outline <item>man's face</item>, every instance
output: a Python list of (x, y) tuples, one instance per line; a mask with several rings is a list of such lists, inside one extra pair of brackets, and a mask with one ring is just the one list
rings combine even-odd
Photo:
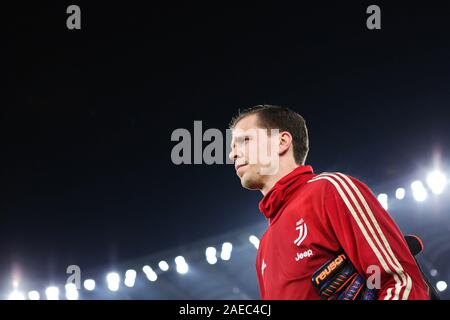
[(261, 190), (271, 174), (269, 169), (274, 162), (273, 156), (278, 157), (277, 151), (272, 152), (278, 144), (278, 135), (269, 134), (268, 130), (258, 127), (258, 114), (251, 114), (241, 119), (235, 126), (232, 132), (231, 151), (229, 155), (230, 159), (234, 160), (236, 173), (240, 179), (243, 187), (252, 190)]

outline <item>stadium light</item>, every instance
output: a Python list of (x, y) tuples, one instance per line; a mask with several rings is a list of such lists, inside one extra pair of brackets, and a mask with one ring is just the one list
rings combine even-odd
[(422, 202), (426, 200), (428, 196), (428, 193), (423, 184), (420, 180), (417, 180), (411, 183), (411, 187), (413, 194), (414, 199), (418, 202)]
[(188, 264), (186, 263), (184, 264), (177, 265), (176, 269), (178, 273), (182, 274), (186, 274), (188, 272), (189, 268)]
[(212, 247), (208, 247), (205, 251), (206, 259), (208, 263), (212, 265), (218, 262), (216, 255), (217, 251), (216, 248)]
[(259, 247), (260, 240), (254, 235), (251, 235), (249, 238), (250, 243), (252, 243), (257, 250)]
[(96, 285), (95, 280), (91, 279), (86, 279), (84, 282), (84, 288), (88, 291), (92, 291), (94, 290)]
[(429, 173), (426, 180), (427, 183), (432, 192), (436, 195), (442, 194), (447, 184), (447, 178), (444, 173), (438, 170)]
[(169, 266), (167, 262), (163, 260), (159, 262), (158, 265), (160, 269), (160, 270), (164, 272), (169, 270)]
[(135, 283), (137, 272), (134, 270), (131, 269), (126, 271), (125, 276), (124, 284), (128, 287), (132, 288), (135, 284)]
[(8, 296), (8, 300), (25, 300), (25, 295), (21, 292), (17, 290), (13, 290)]
[(189, 268), (189, 267), (183, 256), (178, 256), (175, 258), (176, 268), (177, 272), (180, 274), (185, 274), (188, 272)]
[(106, 278), (107, 282), (107, 285), (109, 290), (114, 292), (118, 291), (118, 290), (120, 286), (120, 277), (118, 273), (112, 272), (110, 273), (108, 273)]
[(38, 291), (34, 290), (33, 290), (29, 292), (28, 291), (28, 296), (29, 300), (40, 300), (40, 295)]
[(78, 290), (75, 284), (73, 283), (68, 283), (65, 285), (66, 295), (66, 299), (69, 300), (78, 300), (79, 296)]
[(230, 242), (226, 242), (222, 244), (221, 256), (220, 254), (221, 259), (225, 261), (230, 260), (232, 249), (232, 245)]
[(396, 189), (395, 195), (398, 200), (402, 200), (404, 199), (406, 194), (406, 190), (405, 189), (400, 187)]
[(436, 288), (441, 292), (445, 291), (447, 288), (447, 283), (444, 281), (438, 281), (436, 284)]
[(217, 257), (213, 256), (208, 256), (207, 258), (207, 262), (212, 265), (216, 264), (218, 260)]
[(45, 291), (46, 296), (47, 300), (59, 300), (59, 288), (53, 286), (49, 286)]
[(150, 266), (146, 265), (147, 266), (144, 266), (142, 270), (146, 275), (147, 279), (152, 282), (156, 281), (158, 277), (157, 278), (157, 274), (154, 271)]
[(383, 193), (379, 194), (377, 198), (380, 203), (385, 210), (388, 210), (388, 198), (387, 194), (386, 194)]

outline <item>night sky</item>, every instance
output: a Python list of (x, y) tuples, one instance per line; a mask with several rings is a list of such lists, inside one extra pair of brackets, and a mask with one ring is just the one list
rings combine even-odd
[(303, 4), (296, 7), (254, 5), (230, 7), (222, 5), (156, 7), (127, 1), (120, 4), (81, 4), (82, 30), (70, 31), (66, 28), (66, 2), (42, 3), (5, 9), (2, 16), (3, 79), (1, 108), (0, 209), (0, 279), (2, 288), (9, 286), (12, 269), (19, 268), (24, 278), (43, 279), (64, 275), (68, 264), (77, 264), (85, 268), (103, 267), (264, 221), (257, 208), (261, 193), (242, 190), (232, 165), (174, 165), (171, 161), (171, 133), (179, 127), (193, 132), (194, 120), (203, 120), (203, 129), (218, 128), (224, 132), (232, 116), (241, 108), (266, 103), (290, 107), (306, 118), (310, 135), (310, 152), (307, 162), (317, 171), (341, 171), (361, 179), (375, 190), (394, 181), (404, 181), (429, 166), (436, 155), (449, 160), (450, 121), (450, 9), (443, 7), (427, 7), (405, 3), (395, 6), (378, 2), (382, 12), (382, 29), (371, 31), (366, 28), (366, 3)]

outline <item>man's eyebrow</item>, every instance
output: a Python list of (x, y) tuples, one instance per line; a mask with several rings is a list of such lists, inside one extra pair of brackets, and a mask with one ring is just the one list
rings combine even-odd
[(240, 132), (234, 135), (234, 137), (238, 138), (247, 137), (251, 136), (252, 134), (252, 132), (247, 131), (244, 131)]

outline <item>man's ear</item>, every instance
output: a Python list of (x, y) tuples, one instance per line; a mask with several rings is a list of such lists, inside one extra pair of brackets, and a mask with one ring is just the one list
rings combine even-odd
[(279, 133), (279, 155), (283, 155), (284, 154), (289, 150), (292, 145), (292, 136), (289, 132), (285, 131), (283, 131)]

